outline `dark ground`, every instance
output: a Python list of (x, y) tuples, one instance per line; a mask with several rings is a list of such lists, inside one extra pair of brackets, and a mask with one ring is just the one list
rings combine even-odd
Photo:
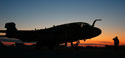
[(49, 50), (49, 49), (45, 47), (39, 50), (35, 49), (35, 47), (0, 47), (0, 58), (11, 58), (9, 57), (14, 58), (125, 58), (125, 47), (122, 48), (121, 46), (119, 49), (115, 49), (111, 47), (102, 48), (96, 47), (90, 47), (82, 48), (84, 47), (79, 47), (79, 49), (72, 48), (70, 47), (71, 48), (67, 47), (69, 48), (63, 47), (56, 47), (52, 50)]

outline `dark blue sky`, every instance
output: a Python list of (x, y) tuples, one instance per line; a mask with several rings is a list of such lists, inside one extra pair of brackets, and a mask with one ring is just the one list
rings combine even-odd
[(52, 27), (50, 26), (57, 25), (72, 22), (87, 22), (91, 24), (92, 24), (93, 20), (98, 18), (103, 19), (103, 21), (96, 24), (96, 26), (100, 28), (104, 31), (103, 33), (108, 35), (104, 35), (106, 36), (110, 36), (107, 34), (112, 34), (112, 36), (113, 36), (117, 35), (122, 36), (121, 34), (125, 34), (125, 26), (124, 28), (125, 22), (125, 0), (0, 0), (0, 29), (4, 29), (4, 24), (7, 22), (15, 22), (17, 25), (18, 29), (33, 29), (37, 28), (38, 29), (48, 27)]

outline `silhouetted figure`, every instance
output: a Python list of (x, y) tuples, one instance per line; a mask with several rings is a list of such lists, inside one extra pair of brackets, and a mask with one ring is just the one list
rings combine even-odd
[(119, 44), (119, 40), (117, 36), (114, 38), (113, 37), (114, 43), (114, 47), (117, 48), (118, 48)]

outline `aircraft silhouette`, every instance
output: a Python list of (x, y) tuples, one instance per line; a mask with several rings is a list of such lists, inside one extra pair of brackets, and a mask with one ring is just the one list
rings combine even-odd
[(90, 39), (97, 36), (101, 34), (101, 30), (99, 28), (95, 27), (94, 26), (96, 21), (101, 21), (101, 19), (98, 19), (94, 20), (94, 21), (92, 25), (91, 25), (87, 23), (83, 22), (76, 22), (64, 24), (55, 26), (48, 28), (37, 30), (17, 30), (16, 28), (16, 24), (13, 22), (6, 23), (5, 26), (6, 30), (0, 30), (0, 32), (6, 33), (5, 37), (12, 38), (16, 38), (26, 42), (36, 41), (37, 42), (36, 46), (37, 44), (37, 47), (44, 46), (52, 47), (58, 45), (62, 43), (71, 42), (71, 43), (75, 41), (82, 40)]

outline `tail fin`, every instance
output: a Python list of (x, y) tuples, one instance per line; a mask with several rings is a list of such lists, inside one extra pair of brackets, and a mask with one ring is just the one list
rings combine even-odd
[(6, 34), (7, 37), (15, 37), (17, 32), (16, 25), (14, 22), (10, 22), (5, 24), (5, 28), (7, 29)]

